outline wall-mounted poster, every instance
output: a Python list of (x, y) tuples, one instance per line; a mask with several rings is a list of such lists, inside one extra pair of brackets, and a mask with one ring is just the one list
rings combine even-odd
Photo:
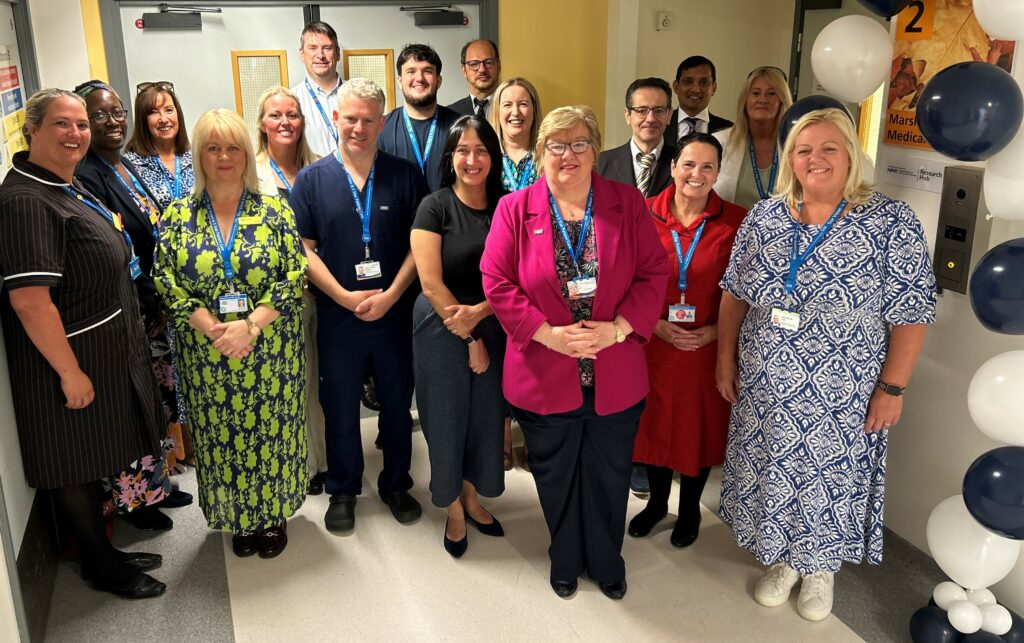
[(929, 150), (931, 148), (921, 134), (916, 121), (916, 108), (920, 93), (931, 78), (946, 67), (963, 62), (975, 61), (992, 63), (1010, 72), (1016, 42), (991, 39), (975, 18), (972, 0), (911, 0), (910, 5), (897, 16), (894, 49), (887, 103), (884, 144)]

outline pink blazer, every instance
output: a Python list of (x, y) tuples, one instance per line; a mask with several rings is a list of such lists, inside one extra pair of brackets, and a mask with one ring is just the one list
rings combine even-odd
[[(506, 398), (512, 405), (540, 414), (565, 413), (579, 408), (583, 401), (577, 360), (551, 350), (531, 338), (544, 321), (556, 326), (574, 323), (557, 278), (553, 238), (558, 232), (552, 225), (546, 181), (542, 177), (534, 185), (504, 197), (498, 203), (481, 261), (484, 292), (508, 338), (503, 374), (503, 387)], [(602, 350), (595, 361), (595, 402), (597, 414), (606, 415), (627, 409), (645, 397), (649, 387), (644, 344), (649, 340), (660, 314), (669, 269), (660, 241), (641, 194), (635, 187), (606, 180), (595, 173), (591, 176), (594, 194), (594, 218), (599, 266), (597, 289), (593, 307), (593, 320), (611, 321), (621, 314), (635, 330), (626, 341)]]

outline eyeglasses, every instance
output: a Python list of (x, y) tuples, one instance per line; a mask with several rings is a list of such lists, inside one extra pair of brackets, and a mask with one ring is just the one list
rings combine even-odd
[(489, 69), (496, 67), (500, 59), (496, 58), (489, 58), (482, 60), (476, 60), (462, 61), (462, 64), (473, 71), (477, 71), (482, 65)]
[(124, 121), (127, 115), (125, 110), (121, 109), (114, 109), (109, 112), (98, 110), (89, 115), (89, 119), (95, 123), (99, 124), (103, 124), (110, 120), (119, 121)]
[(145, 82), (137, 84), (137, 94), (142, 93), (142, 92), (154, 87), (158, 90), (168, 92), (174, 95), (174, 85), (169, 81), (155, 81), (151, 82)]
[(582, 154), (591, 148), (592, 142), (589, 140), (577, 140), (570, 143), (556, 142), (547, 142), (544, 147), (547, 151), (557, 156), (563, 156), (570, 148), (574, 154)]
[(629, 111), (644, 119), (650, 114), (653, 113), (655, 117), (662, 117), (668, 114), (672, 109), (668, 107), (645, 107), (626, 107)]
[(755, 75), (760, 74), (766, 71), (771, 70), (775, 71), (782, 75), (784, 81), (788, 83), (788, 78), (786, 72), (780, 68), (775, 66), (762, 66), (756, 68), (749, 73), (747, 78), (749, 79)]

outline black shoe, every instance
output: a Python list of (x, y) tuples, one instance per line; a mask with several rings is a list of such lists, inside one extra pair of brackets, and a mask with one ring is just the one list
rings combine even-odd
[(408, 524), (420, 518), (422, 511), (420, 504), (406, 491), (401, 491), (396, 493), (381, 497), (382, 501), (388, 506), (396, 520), (402, 524)]
[(446, 520), (443, 543), (446, 551), (453, 557), (457, 559), (462, 557), (468, 548), (468, 532), (460, 541), (454, 541), (448, 538), (447, 533), (448, 520)]
[(632, 468), (630, 479), (630, 488), (633, 494), (637, 497), (643, 499), (648, 497), (650, 493), (650, 489), (646, 465), (640, 464), (634, 464)]
[(178, 489), (174, 489), (167, 497), (157, 505), (162, 508), (178, 508), (190, 505), (193, 503), (193, 495)]
[(563, 599), (567, 599), (573, 596), (576, 592), (578, 587), (578, 583), (576, 579), (568, 581), (551, 579), (550, 584), (556, 595)]
[(258, 541), (258, 553), (260, 558), (269, 559), (277, 556), (282, 553), (286, 546), (288, 541), (286, 529), (286, 524), (283, 523), (264, 530), (259, 534)]
[(242, 558), (252, 556), (258, 552), (258, 534), (255, 532), (243, 532), (233, 534), (232, 539), (232, 549), (234, 554), (238, 557)]
[(655, 525), (667, 516), (667, 507), (655, 509), (649, 505), (636, 515), (629, 523), (628, 528), (628, 532), (631, 537), (639, 538), (648, 536)]
[(324, 518), (325, 526), (329, 531), (339, 532), (353, 530), (355, 522), (355, 513), (354, 509), (357, 499), (354, 495), (335, 494), (330, 496), (330, 504)]
[(381, 405), (378, 400), (374, 380), (368, 376), (363, 384), (361, 399), (362, 404), (369, 410), (379, 412), (381, 409)]
[(677, 548), (684, 548), (688, 547), (694, 543), (698, 537), (701, 518), (699, 514), (695, 520), (684, 521), (681, 519), (677, 519), (676, 524), (671, 534), (670, 543)]
[(126, 599), (140, 599), (157, 597), (163, 594), (166, 590), (165, 584), (144, 573), (138, 572), (137, 575), (132, 575), (129, 579), (120, 581), (108, 580), (95, 580), (91, 582), (93, 588), (100, 591), (106, 591)]
[(317, 474), (310, 478), (307, 493), (307, 495), (312, 496), (321, 495), (324, 491), (324, 485), (323, 474)]
[(170, 530), (173, 526), (173, 520), (154, 506), (146, 506), (121, 515), (123, 519), (138, 529), (149, 531), (161, 531)]
[(160, 568), (162, 564), (162, 556), (158, 554), (139, 552), (119, 552), (122, 562), (130, 565), (140, 571), (149, 571)]
[(467, 523), (473, 525), (481, 533), (488, 536), (497, 537), (505, 536), (501, 523), (491, 514), (492, 522), (490, 523), (480, 523), (471, 517), (467, 511), (465, 517)]
[(611, 583), (598, 583), (601, 590), (606, 596), (614, 600), (621, 600), (625, 595), (627, 591), (627, 584), (624, 578), (623, 580)]

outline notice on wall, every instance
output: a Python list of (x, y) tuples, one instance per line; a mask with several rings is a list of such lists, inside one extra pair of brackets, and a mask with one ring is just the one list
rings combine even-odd
[(930, 79), (945, 68), (961, 62), (977, 61), (995, 64), (1010, 73), (1016, 42), (991, 39), (975, 18), (972, 0), (911, 0), (910, 5), (897, 16), (894, 49), (886, 112), (884, 144), (928, 150), (932, 149), (922, 136), (916, 122), (916, 108), (921, 92)]
[(879, 182), (894, 184), (941, 194), (946, 162), (914, 158), (897, 158), (887, 160), (883, 168), (884, 174), (879, 178)]

